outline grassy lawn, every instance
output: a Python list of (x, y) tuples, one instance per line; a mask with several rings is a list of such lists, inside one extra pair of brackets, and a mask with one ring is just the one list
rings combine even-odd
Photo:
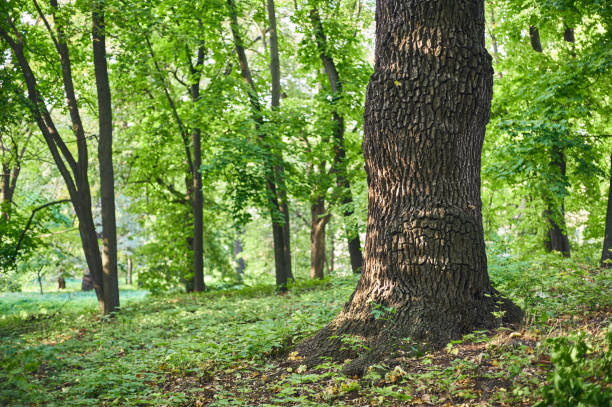
[(276, 296), (271, 286), (209, 292), (199, 295), (176, 294), (150, 297), (142, 291), (122, 291), (122, 311), (112, 319), (99, 316), (93, 293), (7, 294), (0, 295), (0, 405), (93, 406), (314, 405), (442, 405), (531, 405), (539, 401), (557, 405), (610, 405), (612, 370), (610, 317), (612, 308), (612, 273), (549, 258), (523, 262), (496, 256), (490, 259), (490, 274), (497, 288), (524, 308), (527, 315), (524, 326), (474, 332), (438, 351), (426, 351), (410, 341), (392, 358), (371, 367), (363, 378), (344, 377), (340, 372), (342, 364), (328, 362), (308, 368), (291, 348), (295, 343), (319, 329), (339, 311), (357, 283), (356, 277), (334, 278), (320, 282), (297, 282), (286, 296)]

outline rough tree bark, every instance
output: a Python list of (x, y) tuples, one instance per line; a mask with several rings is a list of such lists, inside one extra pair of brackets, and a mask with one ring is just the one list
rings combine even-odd
[[(298, 346), (298, 351), (313, 360), (326, 356), (342, 359), (359, 356), (345, 367), (345, 374), (362, 374), (367, 366), (401, 346), (403, 337), (439, 346), (476, 328), (492, 328), (504, 321), (518, 321), (522, 316), (521, 310), (509, 301), (503, 299), (491, 285), (488, 274), (481, 211), (480, 181), (481, 151), (492, 98), (492, 65), (484, 43), (484, 0), (455, 1), (451, 0), (379, 0), (377, 4), (375, 65), (366, 96), (363, 149), (369, 189), (369, 207), (363, 273), (355, 291), (341, 313), (316, 335)], [(370, 349), (360, 355), (342, 345), (343, 334), (357, 335)], [(384, 318), (375, 318), (374, 309), (387, 313)], [(505, 311), (502, 319), (495, 311)]]
[[(350, 182), (346, 174), (346, 152), (344, 144), (344, 137), (345, 125), (343, 116), (334, 110), (331, 115), (334, 122), (333, 140), (334, 144), (334, 151), (333, 170), (336, 175), (336, 182), (341, 198), (341, 202), (345, 209), (344, 214), (345, 218), (350, 218), (353, 214), (354, 210)], [(328, 47), (327, 40), (321, 19), (317, 7), (313, 6), (309, 13), (314, 32), (316, 45), (332, 92), (333, 99), (340, 98), (342, 91), (342, 86), (335, 63), (328, 51)], [(352, 271), (355, 273), (360, 273), (363, 265), (363, 259), (359, 235), (356, 231), (352, 231), (347, 227), (346, 232)]]
[(605, 232), (603, 242), (602, 254), (601, 259), (601, 268), (607, 268), (612, 267), (612, 199), (612, 154), (610, 160), (611, 167), (610, 168), (610, 179), (607, 209), (606, 215), (605, 228)]
[(100, 177), (102, 232), (102, 264), (104, 299), (104, 313), (114, 312), (120, 306), (119, 297), (117, 265), (117, 243), (115, 209), (114, 174), (112, 156), (112, 112), (111, 97), (108, 74), (105, 43), (106, 30), (104, 18), (104, 1), (94, 1), (92, 15), (92, 32), (93, 54), (98, 104), (99, 141), (98, 146), (98, 153)]
[[(282, 201), (279, 197), (279, 192), (277, 185), (279, 174), (273, 164), (266, 160), (264, 169), (268, 207), (272, 224), (275, 262), (276, 287), (282, 292), (287, 291), (287, 283), (291, 272), (287, 268), (287, 256), (284, 251), (290, 246), (284, 242), (286, 230), (284, 229), (285, 219), (281, 207)], [(253, 81), (239, 28), (236, 7), (234, 0), (227, 0), (230, 17), (230, 25), (237, 57), (239, 61), (241, 75), (248, 88), (248, 93), (253, 120), (257, 131), (261, 133), (263, 123), (263, 115), (259, 95)], [(260, 134), (259, 141), (267, 148), (267, 135)]]

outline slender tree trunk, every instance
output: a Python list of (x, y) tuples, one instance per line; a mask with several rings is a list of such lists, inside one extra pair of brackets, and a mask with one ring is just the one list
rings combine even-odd
[[(104, 310), (104, 303), (102, 283), (102, 265), (96, 233), (91, 210), (91, 199), (89, 183), (86, 177), (87, 169), (87, 152), (84, 135), (79, 139), (79, 126), (73, 126), (77, 139), (78, 163), (74, 158), (61, 138), (47, 109), (44, 101), (38, 91), (36, 78), (23, 51), (23, 38), (12, 39), (6, 32), (0, 30), (0, 35), (9, 44), (15, 55), (27, 86), (28, 95), (33, 116), (43, 136), (56, 165), (66, 185), (76, 214), (79, 221), (79, 230), (83, 250), (88, 267), (93, 277), (94, 286), (101, 310)], [(69, 101), (69, 109), (74, 118), (74, 104)], [(62, 71), (70, 72), (63, 68)]]
[(531, 42), (532, 48), (535, 52), (542, 53), (543, 51), (541, 44), (538, 28), (534, 26), (530, 26), (529, 29), (530, 40)]
[(610, 160), (611, 165), (610, 174), (610, 179), (607, 208), (605, 226), (605, 232), (603, 242), (603, 246), (601, 260), (601, 268), (608, 268), (612, 267), (612, 154)]
[[(344, 143), (344, 134), (345, 128), (344, 117), (334, 109), (332, 116), (334, 123), (333, 137), (334, 143), (334, 155), (333, 168), (336, 175), (336, 182), (341, 198), (341, 202), (344, 208), (344, 213), (345, 218), (351, 218), (354, 212), (354, 207), (351, 189), (350, 182), (346, 174), (346, 153)], [(312, 7), (310, 11), (310, 17), (314, 32), (316, 45), (319, 51), (321, 60), (332, 91), (332, 98), (335, 100), (341, 96), (342, 91), (342, 87), (338, 72), (334, 61), (327, 51), (328, 47), (326, 37), (317, 7)], [(363, 263), (360, 240), (358, 232), (349, 227), (345, 227), (352, 271), (360, 274)]]
[[(477, 328), (493, 328), (502, 321), (494, 311), (505, 311), (505, 320), (518, 321), (522, 315), (521, 310), (507, 300), (503, 300), (491, 285), (488, 274), (481, 211), (480, 181), (481, 151), (492, 98), (492, 65), (484, 41), (484, 0), (460, 2), (452, 0), (379, 0), (377, 4), (375, 68), (368, 87), (364, 117), (364, 158), (369, 190), (368, 222), (363, 273), (355, 291), (341, 313), (326, 327), (298, 347), (298, 351), (316, 360), (322, 356), (331, 356), (338, 359), (357, 357), (343, 369), (349, 375), (362, 375), (367, 366), (396, 349), (406, 337), (440, 346)], [(343, 334), (357, 335), (369, 347), (369, 351), (359, 353), (346, 349), (341, 340)], [(382, 318), (372, 313), (376, 309), (386, 313)]]
[(129, 256), (127, 258), (127, 281), (126, 281), (128, 285), (132, 285), (133, 279), (132, 280), (133, 274), (133, 263), (132, 258), (133, 257)]
[[(192, 132), (193, 154), (193, 172), (192, 176), (193, 182), (193, 210), (194, 226), (193, 247), (194, 291), (201, 292), (205, 290), (203, 263), (203, 205), (202, 176), (200, 171), (202, 154), (201, 151), (201, 130), (195, 127)], [(200, 85), (201, 69), (204, 58), (204, 49), (201, 44), (198, 48), (198, 53), (196, 67), (191, 69), (192, 76), (196, 77), (191, 86), (191, 95), (193, 103), (196, 105), (200, 97)]]
[[(565, 217), (564, 198), (560, 198), (560, 203), (554, 203), (549, 200), (547, 209), (545, 211), (545, 217), (549, 224), (549, 226), (545, 242), (545, 247), (547, 251), (557, 251), (562, 253), (564, 257), (570, 257), (570, 243), (567, 235)], [(563, 147), (553, 145), (551, 152), (551, 164), (554, 170), (559, 172), (562, 178), (566, 179), (566, 155)], [(566, 26), (564, 33), (564, 40), (571, 43), (575, 42), (573, 29)], [(540, 44), (538, 52), (542, 52), (542, 48)], [(537, 42), (539, 45), (539, 35)], [(576, 55), (572, 52), (572, 56)]]
[[(284, 216), (281, 210), (282, 201), (279, 198), (279, 192), (277, 188), (277, 179), (278, 173), (275, 166), (265, 159), (264, 168), (266, 183), (266, 191), (269, 211), (272, 225), (274, 246), (275, 264), (276, 284), (280, 292), (285, 292), (287, 289), (286, 285), (290, 272), (287, 268), (287, 257), (284, 251), (290, 246), (285, 241)], [(234, 40), (235, 49), (240, 65), (241, 75), (248, 87), (248, 92), (253, 120), (255, 122), (256, 130), (260, 131), (263, 123), (263, 118), (260, 100), (254, 83), (252, 77), (239, 29), (236, 8), (234, 0), (227, 0), (228, 7), (230, 15), (230, 26)], [(271, 148), (267, 144), (267, 135), (260, 135), (259, 139), (265, 148)]]
[[(562, 197), (560, 204), (555, 203), (552, 199), (544, 197), (546, 208), (544, 212), (544, 217), (549, 225), (544, 243), (546, 251), (557, 251), (562, 253), (564, 257), (570, 257), (570, 244), (566, 232), (564, 203)], [(554, 145), (551, 150), (551, 165), (554, 170), (559, 172), (564, 179), (566, 175), (566, 160), (563, 148)], [(532, 48), (535, 52), (542, 53), (543, 51), (538, 28), (530, 25), (529, 31)]]
[(7, 221), (9, 221), (10, 217), (12, 197), (12, 192), (10, 187), (11, 181), (11, 169), (9, 165), (2, 163), (2, 177), (0, 185), (0, 206), (1, 216)]
[(120, 307), (119, 296), (117, 262), (117, 243), (115, 209), (114, 174), (112, 156), (112, 111), (111, 98), (106, 57), (105, 38), (104, 1), (94, 1), (94, 9), (92, 13), (92, 35), (94, 63), (98, 103), (99, 123), (99, 134), (98, 153), (100, 176), (101, 212), (103, 232), (102, 245), (102, 264), (104, 299), (104, 307), (103, 312), (107, 314), (115, 311)]
[[(545, 242), (545, 247), (547, 251), (557, 251), (562, 253), (564, 257), (570, 257), (570, 245), (566, 230), (564, 201), (562, 197), (560, 204), (556, 203), (549, 199), (545, 199), (547, 207), (544, 214), (545, 218), (549, 225)], [(562, 178), (566, 178), (566, 162), (565, 155), (562, 148), (553, 145), (552, 152), (551, 162), (553, 169), (558, 170)]]
[(311, 234), (310, 238), (311, 246), (311, 258), (310, 275), (311, 279), (324, 279), (325, 248), (325, 229), (329, 218), (329, 214), (326, 214), (323, 198), (318, 198), (311, 205)]
[[(270, 61), (271, 83), (271, 103), (272, 109), (278, 111), (280, 104), (281, 87), (280, 82), (281, 76), (277, 26), (274, 0), (267, 0), (267, 5), (269, 28), (270, 42)], [(293, 280), (290, 243), (290, 220), (288, 200), (285, 181), (284, 183), (284, 172), (282, 166), (276, 166), (275, 173), (276, 183), (279, 189), (278, 193), (280, 205), (279, 208), (283, 218), (283, 245), (284, 267), (287, 278)], [(280, 161), (283, 161), (281, 153)]]
[(42, 279), (41, 270), (42, 272), (42, 267), (40, 267), (37, 271), (37, 281), (39, 285), (40, 294), (42, 295), (44, 294), (43, 290)]
[(330, 274), (334, 271), (335, 253), (335, 240), (334, 233), (330, 233), (330, 252), (328, 268), (328, 274)]
[(234, 245), (233, 256), (236, 263), (236, 276), (239, 282), (242, 282), (245, 268), (245, 262), (242, 256), (243, 248), (240, 232), (237, 232), (234, 241)]

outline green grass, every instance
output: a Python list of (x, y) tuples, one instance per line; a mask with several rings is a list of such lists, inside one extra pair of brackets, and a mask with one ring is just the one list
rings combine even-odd
[[(67, 313), (80, 313), (86, 311), (94, 311), (98, 309), (98, 303), (94, 292), (70, 291), (63, 291), (47, 292), (41, 295), (37, 292), (5, 293), (0, 293), (0, 321), (6, 321), (10, 319), (25, 320), (54, 314), (58, 312)], [(121, 301), (125, 304), (130, 304), (136, 300), (142, 300), (147, 294), (146, 290), (123, 289), (120, 294)]]
[[(0, 295), (0, 405), (27, 406), (167, 405), (171, 406), (234, 405), (393, 405), (427, 403), (435, 405), (488, 405), (493, 404), (528, 405), (549, 397), (563, 398), (575, 385), (569, 382), (556, 389), (554, 379), (568, 369), (554, 352), (572, 354), (572, 347), (579, 347), (583, 388), (599, 401), (608, 396), (602, 385), (608, 366), (598, 361), (605, 360), (606, 334), (612, 308), (612, 273), (594, 270), (551, 257), (522, 262), (500, 257), (490, 259), (490, 274), (499, 289), (527, 309), (527, 324), (518, 333), (503, 329), (473, 334), (441, 351), (418, 355), (409, 352), (403, 357), (381, 362), (360, 380), (344, 377), (340, 372), (342, 365), (330, 362), (312, 369), (300, 364), (300, 356), (290, 352), (295, 343), (319, 329), (339, 311), (357, 283), (356, 277), (338, 278), (317, 282), (297, 282), (284, 297), (276, 295), (272, 286), (213, 291), (198, 295), (174, 294), (146, 297), (142, 291), (122, 291), (122, 309), (113, 319), (99, 316), (93, 293), (7, 294)], [(557, 337), (566, 338), (565, 342), (554, 342)]]

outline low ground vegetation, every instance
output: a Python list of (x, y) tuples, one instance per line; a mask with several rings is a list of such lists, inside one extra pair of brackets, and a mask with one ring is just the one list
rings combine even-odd
[[(490, 273), (496, 287), (527, 311), (524, 325), (470, 333), (439, 350), (428, 350), (407, 338), (398, 353), (375, 365), (361, 378), (342, 375), (343, 362), (326, 361), (311, 367), (293, 349), (297, 342), (318, 330), (337, 313), (354, 288), (357, 277), (332, 277), (322, 281), (297, 281), (284, 296), (277, 296), (272, 285), (216, 290), (200, 294), (168, 294), (144, 297), (139, 290), (128, 295), (120, 312), (113, 317), (100, 316), (94, 303), (81, 294), (59, 295), (52, 293), (27, 302), (15, 294), (3, 296), (0, 324), (0, 404), (13, 406), (164, 405), (170, 406), (325, 405), (387, 406), (406, 405), (509, 405), (612, 406), (612, 324), (612, 271), (593, 269), (548, 255), (523, 261), (503, 256), (490, 256)], [(344, 337), (345, 346), (361, 350), (359, 338)]]

